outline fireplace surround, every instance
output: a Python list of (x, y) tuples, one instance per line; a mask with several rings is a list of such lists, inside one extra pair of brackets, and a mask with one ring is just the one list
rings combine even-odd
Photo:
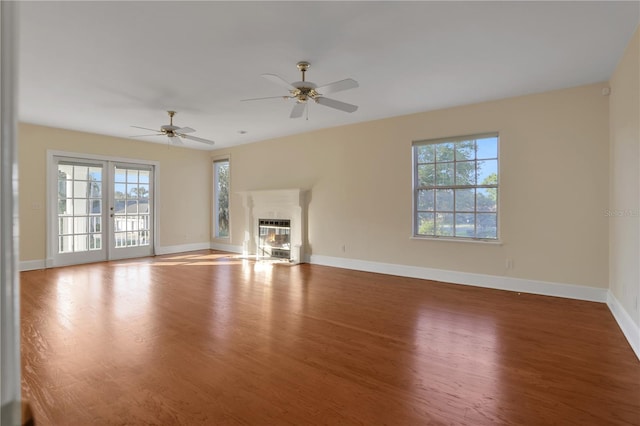
[(301, 263), (303, 259), (304, 211), (304, 192), (300, 189), (284, 189), (280, 190), (269, 190), (247, 191), (239, 192), (242, 197), (245, 216), (243, 251), (244, 256), (254, 256), (258, 259), (276, 259), (286, 261), (294, 264)]

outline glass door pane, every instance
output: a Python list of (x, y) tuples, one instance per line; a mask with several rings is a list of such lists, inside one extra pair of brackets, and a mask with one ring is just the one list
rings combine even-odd
[(55, 233), (54, 237), (55, 245), (54, 256), (58, 265), (97, 261), (106, 259), (106, 253), (102, 223), (105, 214), (103, 206), (103, 192), (105, 173), (105, 166), (103, 162), (94, 163), (62, 158), (56, 158), (55, 165)]
[(118, 258), (142, 256), (153, 254), (152, 234), (153, 230), (152, 193), (153, 169), (149, 166), (125, 164), (114, 164), (113, 169), (113, 197), (111, 209), (112, 224), (112, 242), (109, 258)]
[(100, 224), (103, 211), (101, 198), (103, 179), (103, 171), (102, 166), (58, 163), (58, 196), (57, 200), (58, 210), (58, 253), (85, 252), (91, 250), (102, 250), (102, 236)]
[(52, 258), (52, 266), (58, 266), (153, 255), (154, 222), (153, 201), (154, 166), (92, 159), (53, 156), (48, 183), (50, 193), (48, 207), (49, 239), (47, 251)]

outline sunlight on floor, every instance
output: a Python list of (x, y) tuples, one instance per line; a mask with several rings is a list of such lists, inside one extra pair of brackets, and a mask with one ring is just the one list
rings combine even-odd
[(190, 266), (214, 266), (223, 264), (226, 265), (232, 265), (243, 264), (244, 260), (239, 257), (239, 256), (226, 253), (222, 254), (189, 254), (173, 255), (159, 256), (155, 257), (153, 262), (151, 262), (147, 259), (143, 259), (139, 261), (135, 261), (127, 262), (128, 265), (147, 265), (151, 267), (156, 267), (177, 266), (181, 265)]

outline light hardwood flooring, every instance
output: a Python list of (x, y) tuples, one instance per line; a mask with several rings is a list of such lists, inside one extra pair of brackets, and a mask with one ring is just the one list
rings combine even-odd
[(310, 265), (285, 266), (256, 263), (213, 251), (198, 252), (35, 271), (21, 273), (22, 359), (23, 397), (31, 403), (37, 425), (560, 425), (640, 425), (640, 364), (605, 304), (501, 291)]

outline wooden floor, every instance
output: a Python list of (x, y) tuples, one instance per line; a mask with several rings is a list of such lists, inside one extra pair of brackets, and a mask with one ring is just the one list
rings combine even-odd
[(192, 253), (27, 272), (21, 273), (23, 395), (32, 405), (37, 425), (486, 425), (640, 425), (640, 364), (604, 304), (514, 293), (310, 265), (287, 266), (258, 264), (215, 251)]

